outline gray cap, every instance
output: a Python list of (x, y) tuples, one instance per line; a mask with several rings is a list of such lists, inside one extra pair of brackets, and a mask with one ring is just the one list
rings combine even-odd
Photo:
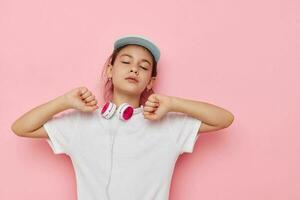
[(130, 44), (135, 44), (140, 45), (146, 48), (151, 52), (155, 59), (157, 63), (160, 57), (160, 51), (158, 47), (148, 38), (142, 35), (131, 34), (129, 35), (124, 35), (118, 38), (117, 39), (114, 44), (114, 50), (125, 45)]

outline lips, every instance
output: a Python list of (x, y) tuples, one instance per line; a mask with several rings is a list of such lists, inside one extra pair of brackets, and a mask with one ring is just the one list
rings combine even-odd
[(124, 79), (129, 80), (134, 80), (137, 84), (139, 82), (137, 78), (133, 76), (129, 76)]

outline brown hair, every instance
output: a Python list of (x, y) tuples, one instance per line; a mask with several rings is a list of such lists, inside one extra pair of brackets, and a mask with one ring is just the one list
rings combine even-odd
[[(126, 45), (114, 50), (110, 56), (107, 59), (103, 67), (102, 76), (101, 80), (104, 80), (104, 82), (102, 86), (103, 97), (104, 97), (105, 102), (110, 101), (111, 101), (114, 87), (113, 86), (112, 81), (108, 79), (106, 72), (109, 64), (113, 65), (118, 54), (120, 50), (124, 48), (129, 45)], [(144, 105), (150, 95), (154, 93), (153, 89), (151, 88), (148, 92), (146, 87), (145, 89), (141, 94), (140, 99), (139, 106)], [(153, 56), (150, 51), (150, 53), (152, 57), (153, 64), (152, 68), (152, 72), (151, 77), (155, 77), (156, 79), (157, 73), (157, 63)]]

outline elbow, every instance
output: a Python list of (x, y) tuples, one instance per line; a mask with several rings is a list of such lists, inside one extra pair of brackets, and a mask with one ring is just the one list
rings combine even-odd
[(13, 123), (10, 128), (13, 133), (17, 135), (18, 135), (18, 134), (15, 127), (15, 123)]
[(12, 132), (16, 135), (18, 136), (22, 136), (22, 134), (18, 131), (16, 126), (16, 122), (15, 122), (10, 126), (12, 127), (10, 127)]
[(227, 119), (225, 125), (224, 123), (224, 128), (227, 128), (228, 127), (233, 123), (234, 119), (234, 115), (230, 113), (230, 115)]
[(234, 115), (230, 112), (226, 112), (222, 119), (222, 122), (219, 123), (218, 127), (222, 128), (221, 129), (229, 127), (233, 122), (234, 120)]

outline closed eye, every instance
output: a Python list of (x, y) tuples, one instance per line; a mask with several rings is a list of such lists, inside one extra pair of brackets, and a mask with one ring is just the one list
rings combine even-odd
[[(129, 62), (126, 62), (122, 61), (122, 63), (129, 64)], [(146, 68), (141, 66), (144, 70), (149, 70)]]

